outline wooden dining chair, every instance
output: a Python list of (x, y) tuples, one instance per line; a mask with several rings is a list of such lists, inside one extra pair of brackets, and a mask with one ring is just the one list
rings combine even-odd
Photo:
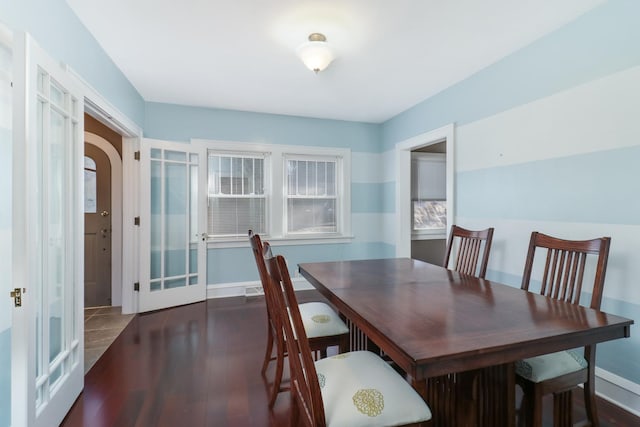
[[(451, 268), (455, 271), (485, 279), (494, 228), (488, 228), (484, 230), (475, 231), (465, 229), (456, 225), (452, 225), (446, 250), (443, 266), (448, 269), (451, 262), (453, 264)], [(451, 258), (453, 252), (455, 255), (455, 259)], [(480, 264), (477, 263), (480, 259)]]
[(379, 356), (369, 351), (354, 351), (315, 361), (314, 362), (305, 329), (285, 259), (281, 256), (266, 259), (267, 270), (273, 285), (278, 320), (285, 333), (291, 377), (291, 426), (305, 425), (312, 427), (337, 426), (364, 427), (408, 425), (418, 425), (431, 419), (431, 411), (419, 394)]
[[(273, 303), (273, 292), (264, 261), (265, 256), (271, 257), (271, 249), (267, 242), (262, 242), (259, 235), (249, 230), (249, 238), (264, 292), (267, 309), (267, 346), (261, 371), (264, 376), (271, 361), (276, 361), (276, 370), (268, 407), (273, 407), (279, 393), (287, 389), (281, 387), (284, 363), (284, 359), (287, 355), (282, 328), (277, 326), (275, 321)], [(303, 315), (304, 322), (310, 347), (315, 354), (319, 352), (325, 358), (327, 347), (338, 346), (339, 352), (347, 352), (349, 344), (349, 329), (339, 316), (328, 304), (321, 302), (308, 302), (300, 305), (299, 310)]]
[[(584, 400), (588, 421), (593, 426), (599, 426), (595, 397), (595, 385), (594, 381), (596, 345), (584, 347), (584, 352), (574, 350), (564, 351), (526, 359), (516, 362), (516, 383), (521, 386), (524, 393), (520, 414), (521, 425), (542, 426), (542, 397), (550, 393), (554, 394), (554, 425), (571, 420), (571, 390), (584, 383)], [(534, 231), (531, 236), (522, 282), (521, 289), (529, 291), (536, 250), (546, 253), (539, 294), (579, 306), (583, 287), (583, 282), (587, 258), (595, 258), (595, 267), (593, 287), (589, 308), (600, 310), (610, 244), (610, 237), (605, 237), (582, 241), (563, 240)]]

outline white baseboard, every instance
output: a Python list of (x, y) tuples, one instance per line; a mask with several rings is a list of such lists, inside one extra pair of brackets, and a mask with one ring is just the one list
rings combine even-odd
[[(264, 295), (260, 281), (250, 281), (248, 282), (238, 282), (210, 285), (207, 286), (207, 299), (216, 298), (221, 298), (243, 296), (253, 296)], [(295, 291), (314, 289), (313, 286), (302, 277), (294, 277), (292, 280)]]
[(610, 402), (635, 415), (640, 417), (640, 385), (600, 368), (596, 367), (595, 373), (596, 375), (596, 394), (602, 398)]

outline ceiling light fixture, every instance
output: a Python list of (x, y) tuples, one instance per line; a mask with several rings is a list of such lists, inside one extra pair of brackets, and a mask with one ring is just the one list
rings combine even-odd
[(334, 58), (334, 55), (323, 34), (319, 33), (311, 33), (308, 38), (309, 41), (305, 43), (298, 48), (298, 54), (304, 64), (311, 70), (317, 73), (327, 68)]

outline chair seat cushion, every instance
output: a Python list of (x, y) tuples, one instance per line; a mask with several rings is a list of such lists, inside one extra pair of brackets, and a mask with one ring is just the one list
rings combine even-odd
[(425, 421), (431, 419), (431, 410), (416, 391), (382, 359), (373, 353), (366, 351), (355, 351), (319, 360), (315, 362), (323, 400), (327, 425), (331, 427), (386, 426), (401, 425)]
[(311, 302), (298, 305), (305, 330), (308, 338), (312, 338), (336, 335), (344, 334), (350, 332), (345, 323), (341, 320), (338, 314), (327, 304), (320, 302)]
[(539, 356), (521, 360), (516, 362), (515, 369), (518, 375), (536, 383), (577, 371), (588, 367), (588, 363), (579, 350), (568, 350)]

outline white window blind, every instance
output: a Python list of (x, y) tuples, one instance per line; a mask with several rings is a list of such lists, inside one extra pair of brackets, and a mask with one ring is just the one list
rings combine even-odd
[(426, 230), (441, 230), (446, 229), (446, 160), (444, 154), (436, 153), (412, 153), (411, 172), (411, 190), (413, 225), (413, 231)]
[(338, 201), (337, 186), (337, 159), (323, 159), (295, 158), (287, 157), (285, 166), (286, 176), (286, 207), (287, 233), (334, 233), (338, 231), (337, 205)]
[(208, 156), (208, 234), (215, 237), (232, 236), (246, 236), (247, 230), (251, 229), (258, 233), (266, 233), (265, 161), (265, 156), (257, 153), (231, 154), (209, 151)]

